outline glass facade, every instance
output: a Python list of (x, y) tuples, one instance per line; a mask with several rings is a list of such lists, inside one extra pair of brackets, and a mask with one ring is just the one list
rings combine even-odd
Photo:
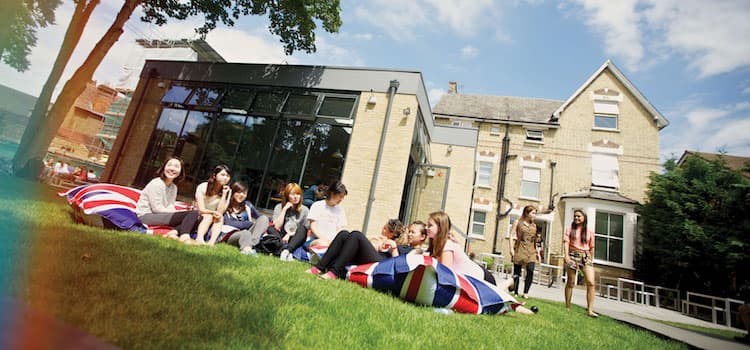
[(227, 164), (232, 171), (232, 180), (242, 180), (250, 186), (248, 198), (260, 207), (271, 209), (279, 200), (279, 190), (289, 182), (297, 182), (304, 188), (320, 182), (340, 178), (348, 148), (359, 93), (346, 94), (292, 89), (279, 89), (248, 87), (227, 87), (179, 85), (171, 87), (162, 100), (163, 109), (149, 143), (144, 160), (135, 182), (136, 186), (143, 186), (151, 179), (165, 158), (172, 155), (180, 156), (185, 163), (185, 179), (179, 186), (179, 196), (193, 199), (195, 186), (206, 180), (212, 168), (219, 164)]

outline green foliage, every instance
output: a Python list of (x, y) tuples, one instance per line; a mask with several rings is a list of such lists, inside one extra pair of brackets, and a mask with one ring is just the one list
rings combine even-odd
[(30, 191), (31, 183), (8, 177), (0, 177), (0, 225), (13, 224), (17, 230), (6, 231), (0, 243), (0, 257), (15, 255), (13, 272), (0, 271), (0, 283), (12, 284), (11, 296), (35, 310), (43, 311), (66, 323), (123, 348), (244, 348), (271, 349), (283, 348), (472, 349), (549, 349), (556, 348), (623, 349), (681, 349), (685, 346), (605, 317), (591, 319), (580, 306), (568, 313), (561, 303), (530, 299), (529, 304), (540, 306), (540, 313), (534, 316), (512, 313), (502, 316), (444, 315), (344, 281), (323, 281), (303, 272), (308, 266), (301, 263), (284, 263), (273, 257), (263, 256), (256, 258), (240, 255), (235, 247), (220, 245), (214, 248), (190, 246), (155, 236), (98, 229), (75, 224), (69, 218), (71, 209), (44, 186)]
[(6, 64), (20, 72), (26, 71), (29, 67), (28, 56), (37, 41), (36, 29), (55, 23), (54, 11), (61, 4), (62, 0), (5, 0), (0, 3), (0, 58)]
[(750, 219), (747, 215), (750, 208), (749, 182), (740, 172), (728, 168), (723, 158), (708, 161), (696, 156), (688, 156), (680, 168), (674, 159), (666, 161), (664, 174), (651, 174), (647, 202), (638, 208), (642, 223), (637, 262), (637, 274), (648, 283), (722, 296), (735, 296), (741, 287), (750, 281), (747, 267), (750, 262)]
[(267, 15), (270, 21), (269, 31), (280, 39), (284, 46), (286, 54), (290, 55), (295, 51), (301, 50), (310, 53), (316, 51), (315, 38), (316, 20), (320, 21), (325, 30), (332, 33), (337, 32), (342, 23), (340, 16), (340, 0), (234, 0), (165, 2), (161, 0), (146, 0), (142, 5), (144, 13), (140, 20), (159, 25), (167, 23), (168, 18), (182, 20), (192, 16), (204, 16), (205, 22), (201, 27), (196, 28), (196, 32), (203, 36), (216, 27), (217, 23), (222, 23), (228, 26), (233, 26), (236, 20), (242, 16), (253, 15)]

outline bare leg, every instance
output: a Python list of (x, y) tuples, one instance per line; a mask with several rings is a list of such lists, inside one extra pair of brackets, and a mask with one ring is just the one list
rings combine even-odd
[(209, 227), (213, 221), (213, 216), (210, 214), (203, 214), (199, 226), (198, 224), (196, 240), (197, 244), (205, 244), (205, 235), (208, 231)]
[(593, 310), (593, 306), (595, 294), (595, 272), (593, 266), (585, 266), (583, 269), (585, 279), (586, 289), (587, 309), (588, 315), (595, 315)]
[(223, 217), (218, 217), (220, 218), (216, 219), (211, 227), (211, 237), (209, 240), (208, 245), (211, 246), (215, 245), (216, 242), (221, 232), (221, 229), (223, 225)]
[(572, 292), (575, 284), (575, 280), (577, 277), (577, 271), (566, 266), (567, 272), (567, 278), (564, 292), (566, 309), (569, 311), (571, 307)]

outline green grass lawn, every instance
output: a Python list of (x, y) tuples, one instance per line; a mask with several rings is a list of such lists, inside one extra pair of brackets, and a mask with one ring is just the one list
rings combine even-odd
[(734, 337), (739, 336), (743, 336), (745, 333), (738, 330), (736, 331), (732, 330), (704, 327), (694, 325), (675, 322), (661, 320), (655, 319), (651, 319), (651, 320), (675, 327), (680, 328), (687, 330), (705, 334), (710, 335), (719, 336), (728, 340), (734, 340)]
[(0, 227), (8, 228), (0, 245), (0, 285), (7, 294), (35, 310), (43, 311), (67, 323), (123, 348), (337, 348), (419, 349), (432, 348), (475, 349), (489, 348), (520, 349), (670, 349), (687, 348), (683, 344), (663, 339), (605, 317), (591, 319), (578, 307), (569, 314), (561, 303), (530, 299), (530, 304), (539, 306), (540, 313), (532, 316), (512, 313), (504, 316), (444, 315), (344, 281), (323, 281), (304, 273), (307, 265), (300, 263), (283, 263), (276, 258), (265, 256), (254, 258), (240, 255), (236, 248), (224, 245), (213, 248), (189, 246), (159, 237), (91, 228), (73, 223), (66, 202), (46, 187), (8, 177), (0, 177)]

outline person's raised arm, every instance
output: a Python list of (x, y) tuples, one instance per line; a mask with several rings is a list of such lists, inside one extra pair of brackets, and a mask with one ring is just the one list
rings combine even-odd
[(226, 211), (229, 205), (231, 194), (231, 190), (229, 186), (225, 185), (222, 188), (222, 193), (219, 204), (217, 208), (216, 212), (220, 217)]
[(276, 208), (280, 208), (280, 212), (278, 214), (275, 209), (273, 214), (274, 215), (273, 224), (276, 229), (280, 231), (281, 231), (284, 224), (287, 210), (293, 206), (292, 202), (287, 201), (282, 208), (279, 204)]

